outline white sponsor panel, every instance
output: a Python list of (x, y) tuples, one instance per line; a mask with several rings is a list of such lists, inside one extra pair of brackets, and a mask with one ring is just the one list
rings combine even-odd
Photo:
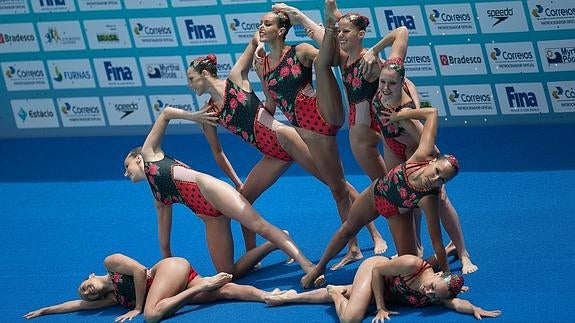
[(560, 81), (556, 82), (547, 82), (547, 91), (550, 95), (552, 106), (554, 112), (575, 112), (575, 81)]
[(457, 45), (439, 45), (435, 46), (436, 57), (439, 65), (441, 75), (471, 75), (485, 74), (487, 73), (481, 46), (478, 44), (467, 44), (465, 45), (459, 44)]
[(108, 20), (87, 20), (83, 21), (84, 28), (90, 49), (100, 49), (123, 48), (128, 48), (132, 47), (127, 25), (125, 19), (110, 19)]
[(29, 23), (17, 23), (13, 24), (0, 24), (0, 53), (29, 52), (35, 52), (39, 51), (39, 47), (35, 30), (33, 24)]
[(49, 85), (45, 68), (42, 61), (19, 61), (15, 62), (2, 62), (1, 67), (4, 78), (4, 82), (8, 91), (35, 90), (42, 90), (49, 89)]
[(485, 46), (492, 75), (493, 74), (524, 73), (537, 73), (539, 71), (534, 48), (531, 42), (516, 42), (512, 43), (486, 43)]
[(147, 86), (177, 86), (186, 85), (187, 83), (186, 69), (183, 64), (181, 56), (158, 56), (154, 57), (139, 57), (140, 66), (144, 76), (144, 81)]
[(56, 100), (63, 126), (66, 127), (78, 127), (101, 126), (105, 126), (105, 122), (100, 101), (98, 97), (69, 97), (67, 98), (57, 98)]
[(539, 1), (529, 0), (528, 2), (528, 8), (532, 24), (535, 31), (550, 30), (560, 30), (575, 29), (575, 6), (572, 0), (537, 0)]
[(32, 0), (31, 2), (34, 13), (60, 13), (71, 12), (76, 11), (74, 0)]
[(441, 90), (439, 86), (417, 86), (417, 93), (419, 97), (421, 107), (432, 107), (437, 109), (439, 116), (446, 116), (446, 112), (444, 104), (443, 96)]
[(106, 96), (102, 98), (108, 120), (109, 125), (113, 126), (134, 125), (151, 125), (151, 119), (147, 102), (145, 96)]
[(261, 18), (265, 12), (260, 12), (258, 13), (253, 13), (229, 14), (225, 15), (226, 24), (232, 43), (239, 44), (245, 44), (251, 41), (254, 35), (258, 30), (259, 26), (260, 26)]
[[(253, 64), (250, 67), (248, 74), (248, 78), (251, 84), (261, 83), (261, 81), (258, 76), (254, 67)], [(243, 54), (241, 53), (235, 53), (235, 59), (237, 62), (238, 58)]]
[[(436, 66), (433, 59), (433, 55), (429, 46), (408, 46), (407, 53), (404, 61), (405, 67), (405, 72), (409, 77), (432, 76), (437, 76)], [(391, 48), (387, 47), (384, 51), (387, 59), (391, 52)]]
[(54, 21), (52, 22), (40, 22), (37, 24), (42, 46), (45, 51), (56, 51), (79, 50), (85, 50), (85, 45), (79, 21)]
[(221, 16), (217, 15), (208, 15), (204, 16), (197, 16), (175, 17), (181, 42), (183, 46), (206, 45), (215, 45), (226, 44), (228, 43)]
[(265, 3), (268, 1), (266, 0), (220, 0), (222, 5), (227, 5), (244, 4), (261, 3)]
[(59, 124), (53, 100), (49, 98), (43, 99), (35, 99), (11, 100), (10, 102), (15, 122), (18, 129), (33, 128), (55, 128), (59, 127)]
[(123, 0), (124, 5), (126, 9), (146, 9), (163, 8), (167, 8), (168, 6), (168, 1), (166, 0), (153, 0), (155, 1), (147, 0)]
[(409, 36), (426, 36), (427, 32), (425, 26), (423, 15), (419, 6), (413, 5), (415, 6), (402, 6), (380, 7), (375, 7), (374, 9), (380, 33), (380, 35), (384, 35), (401, 26), (405, 26), (409, 31)]
[[(286, 36), (286, 42), (299, 42), (303, 41), (310, 42), (316, 46), (320, 46), (314, 43), (310, 38), (306, 32), (302, 24), (297, 24), (292, 26), (292, 27)], [(317, 23), (322, 23), (323, 19), (321, 12), (317, 10), (302, 10), (303, 13), (313, 21)]]
[(171, 3), (172, 7), (187, 7), (202, 6), (217, 5), (217, 0), (171, 0)]
[(482, 33), (499, 33), (522, 32), (527, 32), (529, 29), (524, 12), (522, 1), (506, 1), (504, 2), (483, 2), (475, 3), (476, 10), (480, 27)]
[(55, 89), (88, 88), (95, 88), (95, 77), (88, 59), (71, 59), (69, 60), (48, 60), (47, 65), (52, 83), (52, 87)]
[(79, 10), (84, 11), (90, 11), (111, 10), (118, 10), (122, 9), (121, 2), (120, 0), (77, 0)]
[(541, 60), (541, 64), (545, 72), (567, 71), (571, 71), (575, 70), (575, 41), (572, 39), (567, 39), (563, 40), (541, 41), (537, 42)]
[(353, 7), (349, 8), (345, 8), (343, 14), (358, 14), (367, 17), (369, 21), (369, 25), (367, 26), (366, 31), (364, 38), (367, 39), (373, 38), (377, 38), (377, 34), (375, 30), (375, 20), (376, 20), (372, 14), (370, 8), (358, 8)]
[(488, 115), (496, 115), (497, 111), (495, 101), (491, 87), (489, 84), (477, 84), (473, 85), (449, 85), (444, 87), (444, 92), (447, 99), (450, 115), (455, 116), (465, 116)]
[(29, 13), (29, 8), (26, 0), (3, 0), (1, 1), (0, 2), (0, 15), (1, 15), (24, 14)]
[(156, 18), (135, 18), (129, 19), (129, 23), (134, 40), (135, 46), (140, 48), (159, 47), (176, 47), (178, 44), (174, 26), (170, 17), (158, 17)]
[[(217, 66), (217, 70), (218, 78), (223, 79), (227, 79), (231, 70), (234, 65), (233, 59), (231, 54), (216, 53)], [(211, 53), (196, 53), (198, 54), (190, 55), (186, 56), (186, 76), (187, 74), (187, 68), (196, 58), (201, 57), (206, 57)], [(250, 73), (250, 81), (253, 81), (251, 75)], [(187, 75), (186, 77), (186, 84), (187, 82)]]
[(495, 87), (498, 98), (499, 105), (502, 114), (529, 114), (548, 113), (549, 111), (543, 87), (541, 83), (509, 83), (507, 84), (495, 84)]
[(136, 87), (142, 85), (137, 64), (134, 58), (130, 57), (116, 57), (114, 58), (98, 58), (93, 60), (100, 87)]
[[(169, 106), (191, 112), (199, 111), (198, 103), (196, 102), (191, 94), (183, 94), (181, 95), (160, 95), (148, 96), (149, 99), (154, 120), (156, 120), (161, 112), (165, 107)], [(171, 123), (176, 124), (194, 124), (195, 122), (184, 120), (179, 119), (177, 120), (172, 120)]]
[(425, 5), (425, 10), (427, 17), (431, 35), (457, 35), (461, 34), (465, 35), (477, 33), (474, 20), (474, 16), (469, 3), (452, 3), (448, 4)]

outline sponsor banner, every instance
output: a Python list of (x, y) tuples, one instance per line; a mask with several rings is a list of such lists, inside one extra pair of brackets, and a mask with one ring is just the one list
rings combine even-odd
[(547, 82), (547, 93), (549, 93), (553, 110), (555, 112), (575, 112), (575, 81), (561, 81), (557, 82)]
[(168, 6), (167, 0), (156, 0), (152, 1), (148, 0), (123, 0), (124, 5), (126, 9), (148, 9), (163, 8), (167, 8)]
[(517, 42), (513, 43), (489, 43), (485, 44), (487, 54), (491, 72), (493, 74), (524, 73), (537, 73), (539, 70), (536, 59), (535, 51), (531, 42)]
[(89, 11), (110, 10), (118, 10), (122, 9), (121, 2), (120, 0), (77, 0), (79, 10), (84, 11)]
[(575, 6), (571, 0), (537, 0), (539, 1), (529, 0), (528, 4), (531, 20), (534, 30), (538, 31), (547, 30), (560, 30), (575, 29)]
[(347, 13), (354, 14), (358, 14), (367, 17), (369, 21), (369, 25), (366, 28), (366, 32), (364, 38), (365, 39), (378, 38), (377, 35), (375, 28), (375, 22), (376, 18), (372, 15), (370, 8), (357, 8), (351, 7), (353, 8), (345, 8), (345, 12), (342, 13), (345, 14), (349, 14)]
[(41, 43), (44, 51), (85, 50), (85, 46), (81, 28), (78, 21), (54, 21), (52, 22), (39, 22), (37, 25), (39, 34), (41, 38)]
[(35, 52), (39, 51), (39, 47), (34, 27), (32, 23), (16, 23), (14, 24), (0, 24), (0, 53), (30, 52)]
[[(169, 106), (191, 112), (199, 111), (198, 103), (194, 99), (194, 98), (191, 94), (173, 95), (169, 95), (156, 95), (148, 97), (152, 108), (152, 112), (154, 120), (156, 120), (161, 112), (165, 107)], [(170, 123), (177, 124), (195, 124), (195, 122), (184, 120), (179, 119), (177, 120), (171, 120)], [(208, 98), (206, 95), (206, 102)]]
[[(242, 4), (263, 3), (265, 3), (268, 1), (266, 0), (220, 0), (221, 4), (223, 5)], [(288, 0), (289, 1), (284, 1), (286, 2), (290, 1)], [(283, 0), (282, 2), (284, 2)]]
[(265, 12), (259, 13), (230, 14), (226, 14), (225, 17), (228, 33), (230, 36), (232, 43), (239, 44), (245, 44), (249, 43), (260, 26), (261, 18)]
[(151, 119), (147, 102), (145, 96), (106, 96), (102, 98), (106, 113), (109, 125), (113, 126), (136, 125), (151, 125)]
[(63, 126), (66, 127), (77, 127), (100, 126), (105, 126), (105, 122), (100, 101), (98, 97), (72, 97), (70, 98), (57, 98), (56, 100)]
[[(217, 70), (218, 78), (223, 79), (227, 79), (231, 70), (234, 65), (233, 59), (231, 54), (225, 54), (219, 53), (216, 54), (217, 64)], [(199, 53), (191, 56), (186, 56), (186, 75), (187, 73), (187, 69), (193, 60), (199, 57), (206, 57), (210, 53)], [(250, 81), (255, 81), (252, 76), (250, 73)], [(257, 81), (259, 82), (259, 78)], [(257, 74), (256, 77), (257, 79)], [(187, 81), (187, 76), (186, 79)]]
[(490, 84), (461, 85), (449, 85), (444, 87), (444, 93), (447, 99), (448, 106), (450, 115), (455, 116), (497, 115), (496, 105)]
[(485, 65), (481, 47), (479, 44), (460, 44), (456, 45), (439, 45), (435, 46), (436, 57), (438, 62), (441, 75), (474, 75), (487, 74), (486, 65)]
[(130, 57), (117, 57), (115, 58), (98, 58), (93, 60), (100, 87), (137, 87), (142, 85), (137, 64), (134, 58)]
[(83, 21), (84, 28), (90, 49), (101, 49), (124, 48), (130, 48), (132, 47), (127, 25), (125, 19), (111, 19), (109, 20), (87, 20)]
[(427, 32), (425, 28), (425, 24), (421, 10), (419, 6), (413, 5), (415, 6), (403, 6), (381, 7), (375, 7), (374, 9), (376, 18), (378, 17), (377, 22), (379, 29), (380, 35), (384, 35), (401, 26), (405, 26), (409, 31), (409, 37), (418, 36), (427, 36)]
[[(410, 78), (414, 77), (427, 76), (436, 76), (437, 74), (435, 63), (433, 59), (433, 55), (429, 46), (409, 46), (407, 49), (407, 53), (404, 61), (405, 67), (405, 72)], [(386, 57), (390, 57), (389, 56), (391, 52), (391, 48), (387, 47), (385, 50)]]
[(180, 56), (158, 56), (156, 57), (140, 57), (140, 66), (144, 76), (144, 81), (147, 86), (170, 86), (174, 85), (177, 86), (186, 85), (187, 83), (186, 69), (182, 63), (182, 60)]
[(32, 0), (31, 2), (34, 13), (63, 13), (76, 11), (74, 0)]
[(420, 107), (424, 108), (425, 107), (432, 107), (438, 109), (438, 116), (446, 116), (446, 112), (444, 104), (443, 96), (441, 90), (439, 86), (418, 86), (417, 90), (420, 102)]
[(29, 8), (26, 0), (1, 0), (0, 3), (0, 15), (1, 15), (24, 14), (29, 13)]
[(178, 43), (175, 32), (175, 28), (170, 17), (162, 17), (160, 18), (137, 18), (129, 19), (129, 23), (134, 41), (136, 47), (142, 48), (155, 47), (177, 47)]
[(495, 84), (496, 91), (498, 98), (499, 105), (502, 114), (531, 114), (548, 113), (549, 111), (543, 87), (541, 83), (510, 83), (508, 84)]
[(208, 15), (204, 16), (175, 17), (181, 42), (183, 46), (206, 45), (215, 45), (226, 44), (228, 43), (221, 16), (217, 15)]
[(47, 98), (43, 99), (35, 99), (11, 100), (10, 102), (15, 122), (18, 129), (35, 128), (55, 128), (59, 127), (59, 124), (54, 104), (52, 99)]
[(541, 41), (537, 42), (541, 60), (541, 64), (545, 72), (567, 71), (571, 71), (575, 70), (575, 41), (572, 39), (567, 39), (563, 40)]
[(1, 62), (1, 67), (4, 78), (4, 82), (8, 91), (37, 90), (44, 90), (49, 89), (49, 85), (45, 68), (42, 61), (20, 61), (16, 62)]
[(47, 63), (48, 68), (52, 82), (52, 87), (55, 89), (90, 88), (95, 88), (95, 80), (91, 65), (88, 59), (71, 59), (69, 60), (48, 60)]
[(522, 1), (506, 1), (504, 2), (485, 2), (475, 3), (476, 10), (480, 27), (482, 33), (500, 33), (521, 32), (525, 32), (529, 31), (526, 18), (524, 12)]
[(449, 4), (425, 5), (425, 11), (427, 15), (429, 28), (432, 35), (457, 35), (461, 34), (465, 35), (477, 33), (474, 20), (474, 16), (472, 12), (470, 4), (466, 3), (453, 4)]
[(204, 6), (217, 5), (217, 0), (171, 0), (171, 3), (172, 7), (185, 7)]

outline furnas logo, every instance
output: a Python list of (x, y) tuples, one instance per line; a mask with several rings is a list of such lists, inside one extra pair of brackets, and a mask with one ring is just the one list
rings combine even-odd
[(424, 25), (424, 20), (419, 6), (394, 6), (392, 7), (378, 7), (374, 8), (375, 12), (375, 17), (383, 17), (376, 19), (380, 22), (379, 25), (380, 34), (384, 35), (399, 27), (404, 26), (409, 30), (409, 36), (426, 36), (426, 31)]
[(54, 89), (85, 88), (91, 88), (95, 87), (95, 78), (90, 66), (89, 60), (85, 59), (76, 59), (72, 60), (50, 60), (46, 62), (51, 75), (52, 83)]
[(543, 88), (540, 83), (516, 83), (512, 84), (497, 84), (495, 85), (499, 101), (499, 105), (503, 114), (513, 114), (536, 113), (547, 113), (548, 109)]

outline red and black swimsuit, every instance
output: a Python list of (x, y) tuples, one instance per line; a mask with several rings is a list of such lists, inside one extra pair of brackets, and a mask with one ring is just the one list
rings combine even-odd
[(417, 277), (428, 268), (431, 268), (430, 264), (422, 260), (422, 263), (419, 269), (414, 273), (405, 277), (399, 276), (388, 276), (384, 277), (384, 298), (386, 301), (400, 303), (416, 307), (422, 307), (434, 304), (433, 300), (422, 293), (409, 287), (409, 282)]
[(378, 132), (381, 132), (381, 127), (377, 121), (375, 112), (371, 105), (372, 105), (372, 100), (378, 88), (378, 80), (371, 82), (367, 81), (363, 76), (360, 67), (362, 57), (358, 57), (352, 64), (346, 66), (341, 70), (342, 80), (345, 87), (349, 106), (349, 127), (351, 128), (355, 125), (357, 105), (362, 102), (367, 101), (371, 118), (370, 128)]

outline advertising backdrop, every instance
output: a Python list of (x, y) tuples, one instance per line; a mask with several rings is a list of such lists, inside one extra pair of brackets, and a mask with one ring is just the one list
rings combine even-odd
[[(196, 111), (206, 102), (207, 96), (198, 97), (187, 88), (186, 68), (195, 57), (212, 53), (217, 55), (219, 76), (225, 77), (251, 37), (257, 31), (261, 17), (276, 1), (253, 0), (0, 0), (0, 138), (60, 136), (84, 136), (144, 134), (165, 105)], [(367, 16), (370, 20), (364, 45), (370, 47), (389, 31), (405, 25), (410, 31), (409, 47), (406, 62), (406, 74), (417, 85), (422, 105), (439, 107), (442, 125), (499, 125), (529, 123), (575, 123), (575, 3), (571, 0), (535, 1), (394, 1), (370, 0), (338, 0), (342, 12), (356, 12)], [(281, 0), (299, 8), (318, 23), (323, 16), (323, 0)], [(287, 37), (288, 43), (311, 42), (301, 26), (294, 26)], [(170, 129), (174, 133), (200, 131), (197, 126), (189, 122), (176, 122)], [(253, 71), (251, 77), (255, 92), (263, 99), (261, 84)], [(286, 121), (278, 111), (277, 118)]]

